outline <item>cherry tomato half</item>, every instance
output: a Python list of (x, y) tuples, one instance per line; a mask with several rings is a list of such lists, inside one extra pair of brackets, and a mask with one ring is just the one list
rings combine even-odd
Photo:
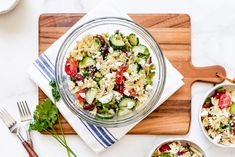
[(77, 73), (78, 65), (78, 61), (77, 60), (73, 58), (68, 58), (70, 59), (67, 59), (65, 66), (65, 71), (67, 75), (71, 76), (75, 76)]
[(130, 96), (134, 96), (132, 97), (136, 96), (136, 93), (134, 89), (130, 89), (132, 90), (129, 90)]
[(84, 89), (80, 89), (76, 94), (76, 96), (79, 101), (79, 102), (84, 103), (85, 101), (85, 99), (79, 94), (84, 93), (84, 95), (86, 91), (85, 87)]
[(229, 95), (225, 93), (221, 95), (219, 99), (219, 104), (218, 105), (220, 109), (223, 109), (229, 107), (229, 106), (231, 103), (231, 99), (230, 95)]
[(164, 145), (162, 145), (159, 149), (160, 152), (165, 152), (171, 150), (171, 148), (166, 144)]

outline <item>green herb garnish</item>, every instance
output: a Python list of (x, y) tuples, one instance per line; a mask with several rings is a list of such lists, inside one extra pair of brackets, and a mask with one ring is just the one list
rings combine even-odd
[[(38, 132), (44, 131), (48, 133), (54, 137), (62, 146), (66, 148), (68, 155), (68, 157), (71, 157), (71, 153), (74, 157), (78, 157), (77, 156), (71, 149), (67, 144), (67, 142), (65, 138), (63, 129), (61, 123), (60, 117), (58, 109), (55, 104), (53, 104), (51, 100), (47, 98), (48, 99), (46, 99), (38, 105), (36, 106), (36, 110), (34, 111), (33, 120), (30, 125), (29, 128), (29, 130), (39, 131)], [(60, 97), (59, 93), (57, 90), (56, 84), (55, 81), (51, 81), (50, 84), (50, 85), (52, 88), (52, 94), (55, 101), (55, 102), (59, 101)], [(61, 133), (62, 133), (62, 137), (60, 136), (59, 136), (54, 127), (54, 124), (58, 121)]]
[(60, 95), (57, 89), (56, 82), (53, 80), (51, 80), (49, 84), (52, 88), (51, 90), (53, 98), (54, 98), (55, 102), (58, 102), (60, 98)]

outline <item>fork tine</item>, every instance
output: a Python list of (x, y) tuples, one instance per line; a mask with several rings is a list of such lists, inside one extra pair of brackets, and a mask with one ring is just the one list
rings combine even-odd
[(7, 126), (8, 128), (11, 124), (11, 122), (4, 110), (3, 108), (1, 111), (1, 117), (3, 120), (3, 121)]
[(25, 105), (27, 109), (28, 115), (31, 116), (31, 114), (30, 110), (26, 101), (24, 101), (25, 103)]
[(23, 100), (22, 102), (22, 106), (24, 110), (25, 114), (25, 116), (29, 116), (27, 115), (29, 114), (25, 103), (24, 102)]
[(16, 121), (4, 108), (3, 110), (5, 114), (7, 119), (9, 120), (10, 124), (12, 124), (16, 122)]
[(23, 115), (20, 104), (19, 103), (18, 101), (17, 104), (20, 115), (21, 118)]
[(23, 102), (21, 100), (20, 105), (23, 116), (24, 118), (26, 115), (26, 113)]
[(0, 112), (0, 117), (7, 127), (9, 127), (9, 124), (6, 119), (2, 112), (2, 109)]

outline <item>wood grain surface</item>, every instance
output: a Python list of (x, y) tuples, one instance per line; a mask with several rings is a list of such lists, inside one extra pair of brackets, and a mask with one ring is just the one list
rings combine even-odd
[[(183, 74), (185, 85), (181, 88), (165, 102), (147, 117), (132, 129), (129, 133), (132, 134), (169, 134), (180, 135), (187, 134), (190, 128), (191, 112), (191, 85), (196, 81), (206, 82), (215, 84), (223, 81), (216, 76), (216, 73), (220, 73), (226, 75), (224, 68), (219, 66), (201, 67), (194, 67), (191, 63), (191, 28), (190, 17), (185, 14), (129, 14), (130, 17), (137, 23), (144, 27), (152, 34), (159, 44), (164, 54), (174, 66), (177, 69)], [(48, 47), (62, 35), (85, 14), (73, 13), (75, 14), (42, 14), (39, 19), (39, 51), (41, 55)], [(62, 125), (66, 134), (76, 134), (67, 122), (63, 118)], [(45, 97), (44, 93), (40, 90), (39, 93), (39, 101), (43, 100)], [(58, 125), (54, 125), (57, 128), (59, 133)]]

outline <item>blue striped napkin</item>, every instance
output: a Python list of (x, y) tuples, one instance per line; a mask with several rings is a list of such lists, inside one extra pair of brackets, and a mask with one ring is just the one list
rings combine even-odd
[[(55, 79), (55, 62), (58, 50), (59, 50), (60, 46), (69, 33), (73, 31), (77, 27), (86, 22), (95, 18), (108, 16), (119, 17), (130, 19), (128, 15), (123, 13), (114, 5), (109, 1), (104, 1), (92, 11), (87, 14), (80, 20), (60, 38), (53, 44), (40, 56), (36, 59), (30, 67), (28, 72), (31, 78), (43, 91), (52, 101), (51, 87), (49, 85), (49, 81)], [(105, 150), (111, 146), (123, 137), (130, 129), (134, 127), (137, 123), (127, 126), (119, 128), (106, 128), (97, 126), (90, 124), (74, 115), (61, 100), (57, 105), (59, 110), (73, 128), (89, 147), (97, 153)], [(182, 80), (183, 76), (171, 65), (166, 58), (167, 74), (165, 88), (158, 104), (156, 104), (156, 108), (175, 92), (178, 89), (184, 84)], [(104, 5), (106, 9), (104, 11), (103, 7)], [(168, 79), (171, 78), (171, 80)]]

